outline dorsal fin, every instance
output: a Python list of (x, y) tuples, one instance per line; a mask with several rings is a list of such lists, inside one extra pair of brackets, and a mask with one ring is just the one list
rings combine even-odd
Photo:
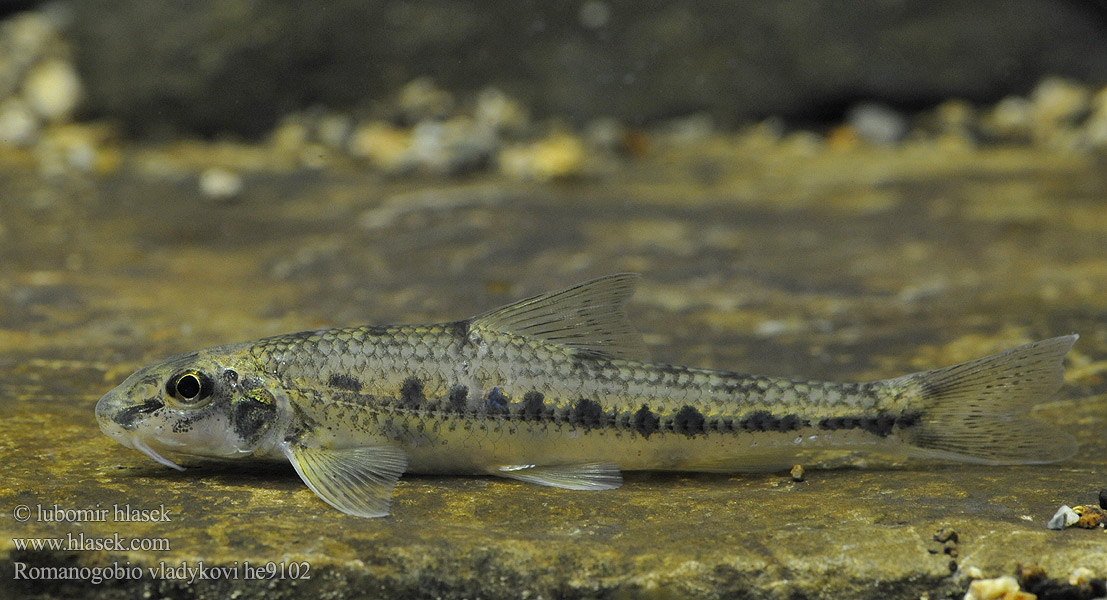
[(638, 275), (634, 273), (620, 273), (591, 280), (563, 290), (537, 295), (472, 318), (472, 327), (541, 339), (549, 343), (598, 354), (606, 357), (639, 360), (647, 360), (647, 352), (640, 335), (630, 326), (623, 308), (636, 287)]

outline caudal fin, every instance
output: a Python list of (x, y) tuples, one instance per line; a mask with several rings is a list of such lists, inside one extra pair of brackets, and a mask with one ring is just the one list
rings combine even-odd
[(1047, 400), (1063, 383), (1063, 358), (1079, 337), (1074, 334), (1024, 345), (990, 356), (949, 367), (909, 375), (889, 381), (891, 385), (903, 386), (921, 405), (922, 411), (919, 426), (908, 439), (916, 451), (916, 455), (995, 465), (1046, 463), (1060, 461), (1073, 455), (1078, 447), (1070, 435), (1049, 424), (1030, 418), (1026, 414), (1033, 406)]

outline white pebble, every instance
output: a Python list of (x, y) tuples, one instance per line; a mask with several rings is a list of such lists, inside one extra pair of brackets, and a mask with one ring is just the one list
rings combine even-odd
[(22, 147), (31, 145), (35, 142), (39, 129), (39, 123), (33, 112), (28, 108), (26, 104), (16, 99), (10, 99), (0, 104), (0, 144)]
[(432, 79), (427, 77), (422, 77), (411, 81), (403, 86), (397, 96), (397, 105), (411, 121), (418, 121), (430, 118), (443, 118), (451, 112), (454, 102), (452, 95), (448, 92), (437, 87)]
[(1054, 126), (1058, 124), (1070, 124), (1076, 121), (1086, 114), (1090, 107), (1091, 95), (1088, 89), (1078, 83), (1059, 78), (1047, 78), (1038, 85), (1033, 92), (1031, 98), (1034, 117), (1038, 120), (1040, 126)]
[(202, 172), (199, 178), (199, 186), (201, 193), (210, 198), (217, 199), (229, 199), (235, 197), (242, 191), (243, 185), (242, 178), (237, 174), (224, 168), (214, 167)]
[(1050, 520), (1047, 525), (1048, 528), (1054, 530), (1060, 530), (1073, 525), (1079, 520), (1079, 516), (1068, 505), (1062, 505)]
[(337, 149), (345, 146), (350, 135), (353, 125), (352, 120), (349, 116), (341, 114), (327, 114), (319, 119), (317, 134), (319, 141), (328, 147)]
[(24, 82), (23, 95), (28, 104), (38, 115), (51, 122), (67, 120), (76, 108), (81, 98), (82, 90), (80, 79), (74, 67), (67, 61), (56, 59), (50, 59), (39, 63), (32, 68)]
[(1079, 586), (1089, 582), (1096, 578), (1093, 571), (1085, 567), (1077, 567), (1070, 575), (1068, 579), (1069, 584), (1073, 586)]
[(906, 119), (898, 112), (884, 105), (873, 103), (864, 103), (856, 106), (849, 112), (849, 122), (859, 137), (869, 142), (877, 144), (894, 144), (903, 139), (907, 132), (908, 126)]
[(474, 117), (477, 122), (478, 126), (490, 129), (494, 131), (509, 130), (521, 130), (525, 128), (529, 119), (527, 112), (517, 101), (495, 87), (488, 87), (481, 90), (478, 94), (474, 111)]
[(1019, 585), (1016, 579), (1011, 576), (1004, 576), (994, 579), (985, 579), (973, 581), (970, 585), (968, 591), (964, 597), (964, 600), (992, 600), (1003, 598), (1007, 593), (1019, 592)]
[(1009, 96), (998, 102), (985, 117), (986, 126), (995, 135), (1005, 138), (1024, 138), (1029, 135), (1032, 119), (1032, 106), (1029, 100), (1016, 96)]

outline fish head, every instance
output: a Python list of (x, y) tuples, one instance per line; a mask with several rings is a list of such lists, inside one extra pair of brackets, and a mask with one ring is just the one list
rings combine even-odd
[(164, 361), (140, 369), (98, 401), (95, 413), (102, 432), (127, 447), (137, 449), (162, 464), (181, 470), (179, 465), (163, 456), (164, 452), (200, 458), (230, 459), (268, 453), (276, 446), (289, 412), (287, 397), (274, 387), (266, 385), (265, 375), (229, 346), (170, 357)]

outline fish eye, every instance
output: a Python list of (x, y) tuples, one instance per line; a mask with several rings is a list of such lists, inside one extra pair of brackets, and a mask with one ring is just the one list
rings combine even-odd
[(208, 377), (196, 371), (187, 371), (176, 375), (167, 382), (167, 391), (173, 398), (186, 405), (193, 405), (198, 403), (209, 396), (212, 391), (212, 382)]

